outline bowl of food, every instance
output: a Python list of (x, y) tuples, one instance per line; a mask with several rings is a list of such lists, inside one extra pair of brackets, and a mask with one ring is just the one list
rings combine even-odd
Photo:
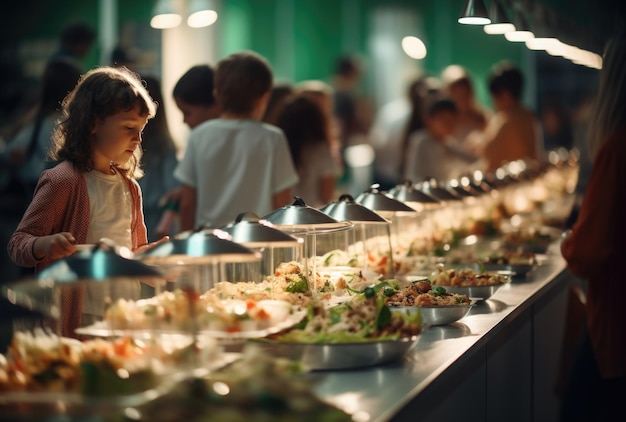
[(466, 316), (471, 309), (472, 305), (470, 302), (466, 304), (449, 305), (415, 306), (395, 306), (389, 308), (394, 312), (399, 312), (411, 315), (419, 313), (423, 326), (437, 326), (450, 324), (460, 320)]
[(350, 301), (329, 308), (320, 302), (311, 302), (306, 318), (294, 327), (266, 337), (251, 340), (266, 353), (299, 361), (310, 370), (332, 370), (365, 367), (387, 363), (400, 358), (416, 344), (421, 329), (420, 314), (405, 315), (392, 312), (377, 296), (363, 293), (354, 295)]
[(460, 294), (452, 292), (441, 286), (437, 286), (433, 288), (428, 280), (419, 280), (410, 283), (386, 297), (385, 302), (393, 312), (399, 312), (411, 316), (419, 313), (423, 326), (429, 326), (446, 325), (457, 321), (467, 315), (471, 308), (472, 302), (466, 294)]
[(432, 285), (445, 287), (449, 293), (464, 294), (473, 299), (480, 300), (485, 300), (489, 298), (503, 285), (511, 281), (511, 276), (498, 272), (476, 271), (472, 268), (454, 269), (446, 269), (442, 264), (438, 264), (436, 272), (432, 275), (431, 279)]

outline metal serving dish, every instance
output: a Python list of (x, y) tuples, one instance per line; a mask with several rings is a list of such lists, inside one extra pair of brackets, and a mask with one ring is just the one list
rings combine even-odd
[(476, 286), (449, 286), (441, 285), (449, 292), (451, 293), (464, 294), (471, 298), (469, 299), (481, 300), (485, 300), (490, 298), (504, 283), (497, 283), (499, 284)]
[(328, 370), (351, 369), (385, 364), (402, 358), (417, 342), (419, 336), (397, 340), (351, 343), (336, 343), (314, 344), (279, 342), (274, 340), (260, 339), (249, 340), (265, 352), (274, 356), (300, 361), (305, 367), (311, 370)]
[(492, 273), (496, 273), (512, 279), (521, 279), (526, 277), (535, 267), (535, 265), (527, 264), (506, 264), (486, 263), (482, 264), (478, 263), (468, 263), (466, 264), (447, 264), (447, 268), (463, 269), (470, 268), (477, 273), (487, 272)]
[(393, 306), (389, 308), (393, 312), (400, 312), (410, 316), (419, 313), (421, 317), (422, 325), (425, 326), (436, 326), (449, 324), (458, 321), (467, 315), (471, 309), (472, 305), (470, 304), (457, 304), (459, 305), (427, 306)]

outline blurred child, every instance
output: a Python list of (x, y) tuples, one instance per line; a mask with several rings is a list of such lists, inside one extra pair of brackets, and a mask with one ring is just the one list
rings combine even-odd
[(429, 178), (434, 178), (440, 181), (446, 181), (463, 173), (471, 162), (475, 160), (473, 156), (457, 147), (452, 136), (456, 129), (458, 113), (456, 105), (452, 100), (446, 98), (434, 100), (426, 111), (425, 128), (413, 133), (410, 138), (406, 156), (404, 178), (415, 182), (419, 182)]
[(205, 121), (219, 117), (220, 112), (214, 97), (214, 70), (208, 65), (197, 65), (190, 68), (177, 82), (173, 90), (173, 96), (177, 106), (183, 114), (183, 121), (192, 129)]
[[(41, 269), (55, 260), (69, 256), (77, 251), (76, 245), (97, 243), (103, 237), (111, 239), (119, 246), (140, 252), (146, 248), (147, 240), (142, 208), (141, 190), (135, 179), (140, 176), (141, 135), (148, 119), (155, 115), (156, 106), (136, 75), (124, 68), (100, 67), (87, 72), (63, 102), (63, 118), (53, 136), (51, 158), (60, 162), (54, 168), (44, 171), (39, 179), (32, 201), (8, 244), (8, 251), (15, 264)], [(104, 290), (102, 285), (90, 285), (63, 291), (63, 304), (74, 312), (63, 314), (62, 331), (63, 336), (75, 337), (74, 329), (102, 317), (104, 313)], [(140, 292), (140, 281), (123, 281), (116, 284), (112, 299), (119, 297), (138, 300)]]
[(277, 120), (277, 126), (283, 130), (288, 141), (292, 157), (300, 179), (298, 183), (293, 190), (294, 194), (300, 196), (308, 205), (318, 208), (328, 203), (333, 199), (335, 191), (335, 180), (340, 174), (340, 170), (334, 162), (329, 144), (329, 126), (326, 115), (317, 102), (305, 95), (301, 94), (292, 97), (286, 101)]
[(282, 130), (261, 122), (272, 88), (272, 72), (267, 60), (253, 52), (240, 52), (229, 56), (218, 63), (215, 76), (215, 94), (217, 102), (222, 111), (220, 118), (208, 121), (191, 132), (185, 154), (175, 172), (175, 176), (183, 184), (180, 209), (181, 230), (187, 230), (206, 225), (221, 226), (233, 221), (240, 212), (253, 212), (261, 216), (289, 203), (291, 199), (291, 189), (299, 180), (291, 158), (288, 145)]

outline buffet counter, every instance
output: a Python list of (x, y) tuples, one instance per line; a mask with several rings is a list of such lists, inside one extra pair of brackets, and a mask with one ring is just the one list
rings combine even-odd
[(453, 324), (428, 328), (422, 332), (416, 345), (401, 361), (382, 366), (352, 370), (321, 373), (321, 380), (316, 391), (322, 399), (352, 414), (355, 421), (401, 421), (405, 420), (436, 421), (447, 420), (500, 421), (505, 414), (508, 421), (558, 420), (559, 400), (555, 389), (559, 374), (567, 300), (569, 286), (577, 280), (568, 271), (559, 251), (559, 243), (554, 243), (547, 252), (547, 259), (526, 277), (503, 286), (488, 300), (478, 302), (466, 317)]

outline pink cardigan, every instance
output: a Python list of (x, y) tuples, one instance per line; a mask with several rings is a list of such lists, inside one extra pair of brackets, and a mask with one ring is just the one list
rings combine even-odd
[[(26, 267), (36, 266), (38, 272), (53, 261), (46, 259), (39, 261), (33, 256), (33, 243), (37, 237), (63, 232), (70, 232), (75, 237), (77, 244), (83, 244), (87, 242), (90, 218), (89, 196), (86, 182), (82, 173), (69, 162), (65, 161), (51, 169), (43, 172), (36, 187), (32, 201), (8, 244), (8, 252), (12, 260), (18, 265)], [(75, 338), (74, 329), (81, 326), (83, 288), (67, 288), (63, 293), (63, 308), (62, 335)], [(127, 178), (128, 187), (131, 194), (133, 206), (131, 221), (132, 245), (133, 250), (147, 243), (147, 233), (143, 218), (141, 189), (135, 179)], [(71, 309), (72, 313), (65, 310)]]

